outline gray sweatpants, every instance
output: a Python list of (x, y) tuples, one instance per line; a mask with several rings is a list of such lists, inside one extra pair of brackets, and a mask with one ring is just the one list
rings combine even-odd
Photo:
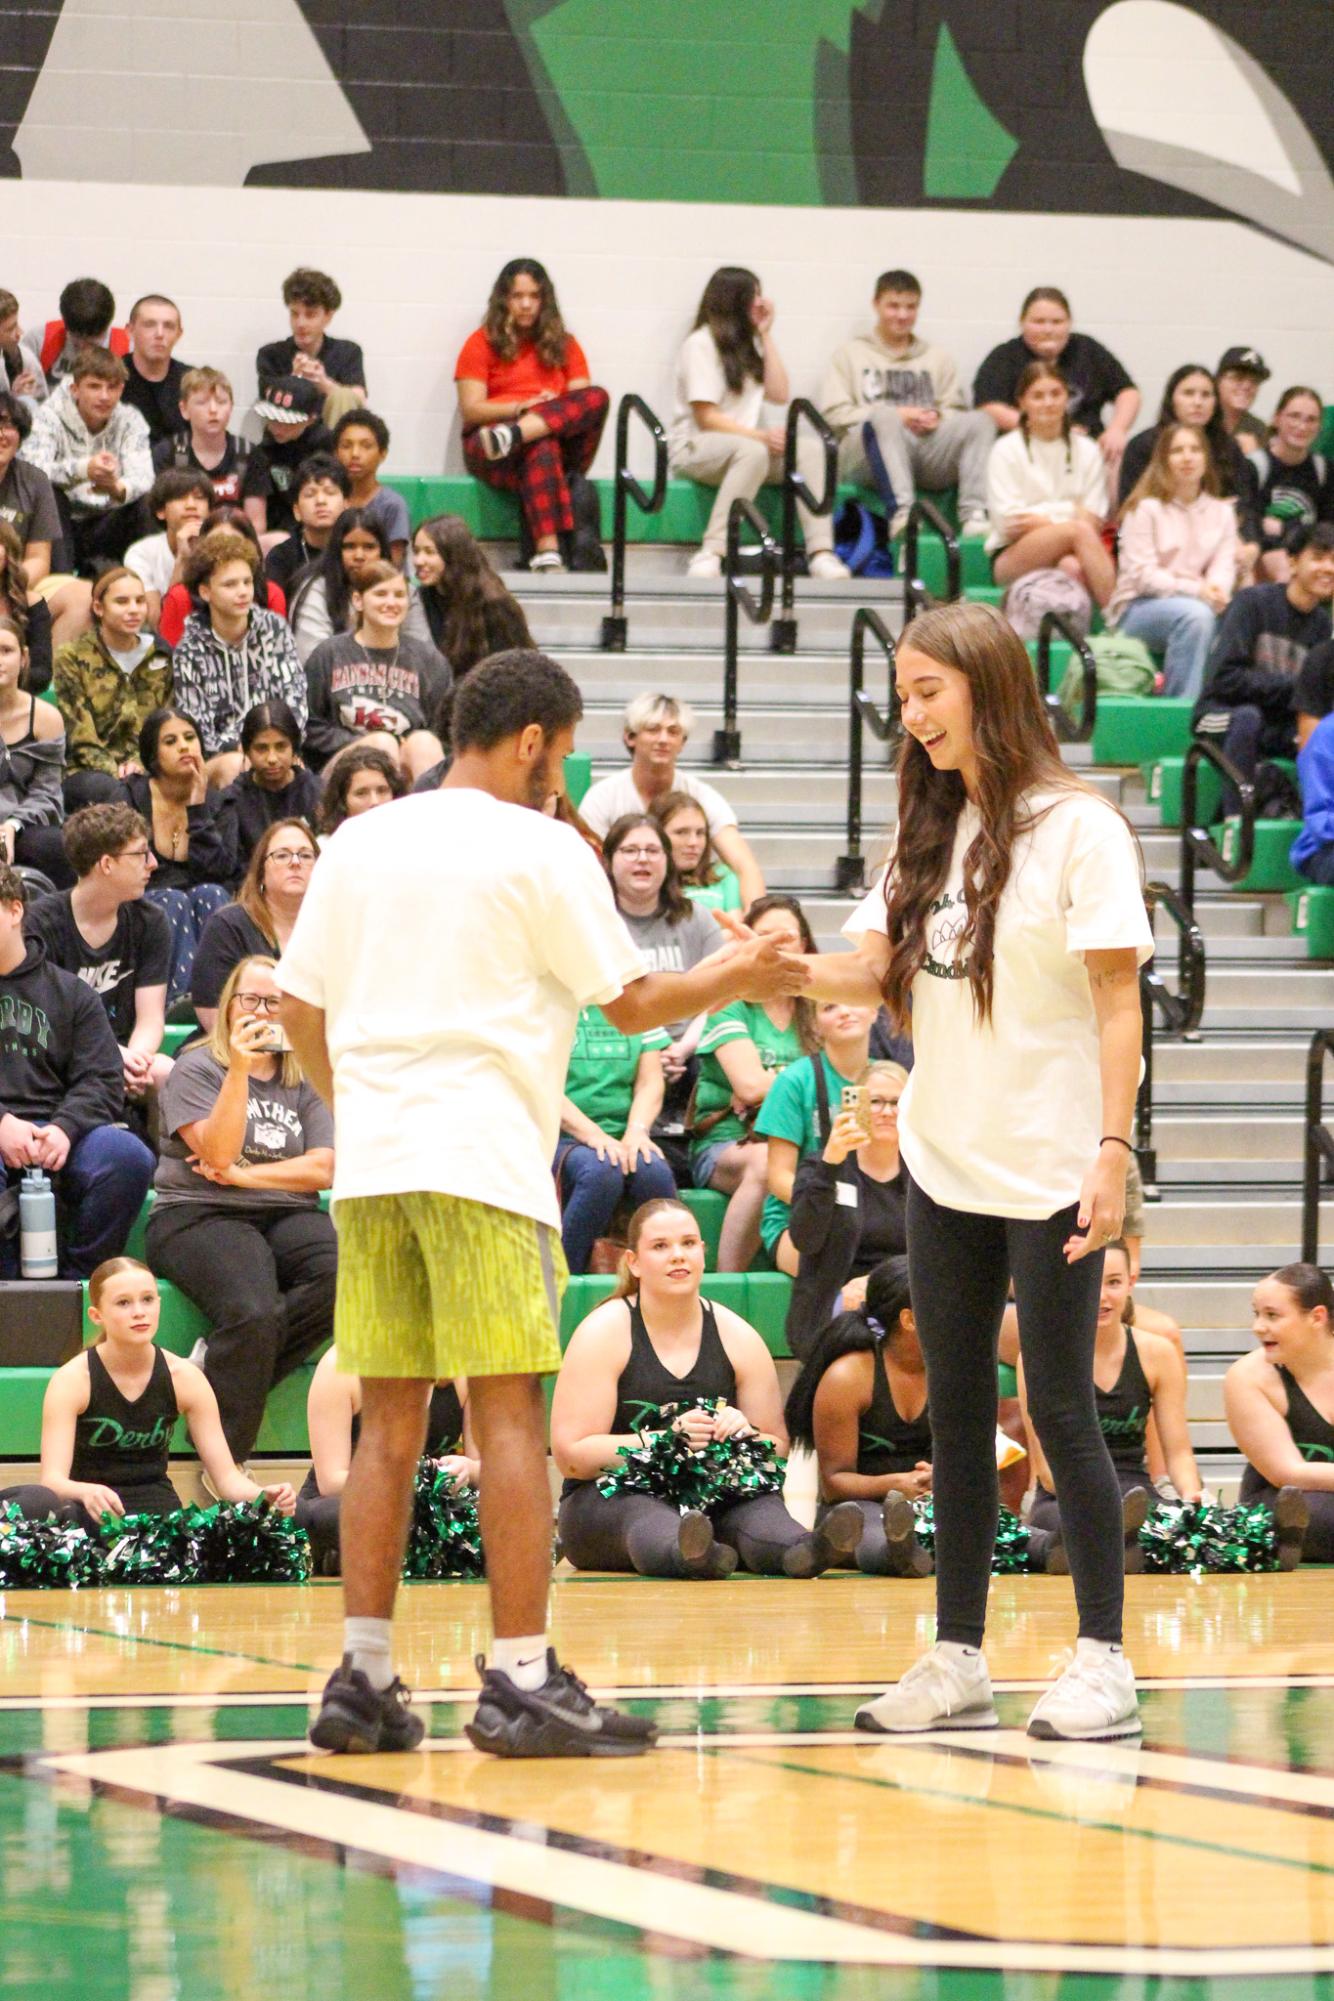
[[(897, 508), (907, 508), (914, 502), (919, 484), (928, 494), (957, 484), (960, 521), (987, 513), (987, 462), (997, 434), (993, 421), (984, 411), (956, 412), (942, 416), (935, 431), (920, 437), (905, 428), (894, 405), (878, 404), (870, 407), (867, 420), (871, 425), (893, 489)], [(859, 423), (841, 440), (840, 476), (861, 484), (874, 484)]]

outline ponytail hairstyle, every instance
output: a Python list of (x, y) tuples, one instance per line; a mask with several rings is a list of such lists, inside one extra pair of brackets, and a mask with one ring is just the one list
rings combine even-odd
[(618, 1299), (628, 1298), (638, 1291), (639, 1280), (630, 1270), (628, 1254), (636, 1253), (644, 1231), (655, 1217), (667, 1211), (677, 1211), (683, 1214), (694, 1224), (695, 1218), (679, 1197), (657, 1197), (642, 1203), (631, 1216), (626, 1231), (626, 1253), (622, 1254), (616, 1284), (610, 1297)]
[[(91, 1309), (99, 1309), (102, 1295), (107, 1285), (114, 1279), (127, 1272), (139, 1272), (152, 1280), (157, 1291), (157, 1279), (146, 1263), (136, 1258), (122, 1255), (106, 1259), (95, 1268), (88, 1281), (88, 1304)], [(105, 1338), (105, 1330), (99, 1330), (98, 1339), (93, 1345), (99, 1345)]]
[(865, 1306), (860, 1310), (840, 1314), (821, 1331), (790, 1391), (784, 1409), (790, 1442), (815, 1450), (813, 1414), (817, 1391), (825, 1372), (836, 1361), (849, 1354), (879, 1350), (881, 1343), (899, 1332), (903, 1312), (912, 1310), (907, 1257), (891, 1256), (876, 1267), (868, 1280)]
[(716, 269), (704, 288), (693, 327), (707, 327), (716, 345), (728, 390), (737, 395), (748, 379), (763, 382), (764, 365), (750, 311), (760, 292), (760, 279), (746, 267), (724, 267)]
[(1062, 420), (1062, 436), (1065, 444), (1067, 472), (1072, 464), (1072, 431), (1068, 400), (1069, 382), (1064, 372), (1056, 362), (1038, 359), (1027, 364), (1019, 375), (1015, 391), (1015, 401), (1020, 410), (1019, 428), (1024, 440), (1026, 451), (1031, 452), (1027, 417), (1022, 408), (1023, 399), (1028, 390), (1040, 380), (1058, 381), (1067, 392), (1067, 404)]
[[(1041, 817), (1023, 802), (1030, 793), (1091, 790), (1062, 764), (1025, 646), (996, 606), (961, 601), (934, 608), (913, 620), (898, 639), (898, 653), (912, 649), (964, 674), (970, 683), (974, 747), (978, 768), (979, 829), (963, 858), (963, 884), (967, 918), (956, 948), (972, 992), (977, 1021), (990, 1021), (994, 990), (994, 948), (997, 908), (1010, 876), (1015, 843), (1034, 829)], [(907, 1027), (911, 984), (930, 956), (933, 906), (945, 886), (960, 813), (967, 802), (963, 781), (958, 771), (934, 771), (923, 745), (905, 731), (898, 756), (899, 819), (893, 861), (884, 881), (890, 954), (882, 993), (896, 1026)]]
[(1334, 1324), (1334, 1285), (1319, 1266), (1306, 1262), (1294, 1262), (1275, 1270), (1271, 1275), (1271, 1281), (1282, 1285), (1294, 1295), (1303, 1312), (1311, 1314), (1322, 1307)]

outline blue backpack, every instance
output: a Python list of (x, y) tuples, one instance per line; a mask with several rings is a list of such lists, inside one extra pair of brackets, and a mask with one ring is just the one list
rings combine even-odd
[(861, 501), (850, 499), (842, 505), (835, 522), (835, 552), (852, 574), (875, 579), (891, 578), (895, 575), (894, 557), (889, 542), (887, 521), (884, 516)]

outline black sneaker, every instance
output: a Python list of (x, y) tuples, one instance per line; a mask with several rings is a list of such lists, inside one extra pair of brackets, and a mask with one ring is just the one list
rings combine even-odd
[(321, 1749), (339, 1753), (368, 1753), (413, 1750), (425, 1735), (425, 1721), (410, 1710), (410, 1692), (397, 1677), (382, 1692), (375, 1689), (363, 1671), (351, 1667), (351, 1656), (347, 1654), (324, 1687), (321, 1710), (309, 1731), (310, 1742)]
[(858, 1503), (849, 1501), (831, 1507), (813, 1531), (783, 1552), (782, 1567), (784, 1574), (792, 1578), (805, 1578), (817, 1576), (853, 1553), (861, 1541), (865, 1527), (865, 1519)]
[(475, 1659), (483, 1687), (474, 1719), (465, 1726), (465, 1733), (476, 1749), (509, 1758), (622, 1757), (641, 1755), (657, 1742), (657, 1724), (594, 1702), (585, 1685), (567, 1668), (560, 1667), (553, 1649), (547, 1649), (548, 1678), (538, 1691), (523, 1691), (502, 1671), (486, 1666), (483, 1655)]
[(1299, 1565), (1302, 1558), (1304, 1538), (1310, 1519), (1310, 1510), (1305, 1494), (1295, 1486), (1284, 1486), (1276, 1493), (1272, 1506), (1278, 1545), (1279, 1570), (1290, 1571)]
[(892, 1489), (886, 1493), (882, 1505), (882, 1522), (892, 1574), (910, 1577), (924, 1577), (934, 1572), (934, 1559), (922, 1546), (916, 1537), (916, 1518), (911, 1501), (901, 1490)]

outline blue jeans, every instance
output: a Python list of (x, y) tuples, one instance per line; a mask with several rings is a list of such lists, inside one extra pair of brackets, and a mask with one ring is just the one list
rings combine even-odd
[(606, 1232), (621, 1198), (627, 1191), (634, 1207), (656, 1197), (673, 1198), (677, 1192), (672, 1172), (666, 1161), (655, 1154), (646, 1162), (641, 1159), (630, 1174), (625, 1175), (615, 1163), (600, 1159), (594, 1149), (565, 1137), (558, 1144), (554, 1166), (562, 1202), (562, 1243), (571, 1274), (586, 1272), (595, 1240)]
[(172, 932), (172, 957), (168, 987), (168, 1006), (191, 993), (194, 960), (201, 933), (209, 917), (232, 901), (227, 889), (217, 884), (201, 884), (188, 889), (150, 887), (145, 893), (146, 900), (156, 904), (167, 916)]
[[(64, 1168), (52, 1177), (56, 1191), (59, 1232), (59, 1277), (87, 1279), (102, 1261), (121, 1253), (153, 1179), (156, 1162), (151, 1150), (133, 1133), (118, 1125), (92, 1129), (72, 1147)], [(16, 1278), (20, 1274), (18, 1231), (0, 1240), (0, 1278)], [(21, 1170), (11, 1170), (7, 1178), (12, 1186), (21, 1179)]]
[(1202, 688), (1204, 672), (1217, 621), (1216, 614), (1204, 600), (1190, 596), (1141, 597), (1131, 601), (1121, 618), (1118, 629), (1164, 655), (1164, 695), (1171, 698), (1197, 700)]

